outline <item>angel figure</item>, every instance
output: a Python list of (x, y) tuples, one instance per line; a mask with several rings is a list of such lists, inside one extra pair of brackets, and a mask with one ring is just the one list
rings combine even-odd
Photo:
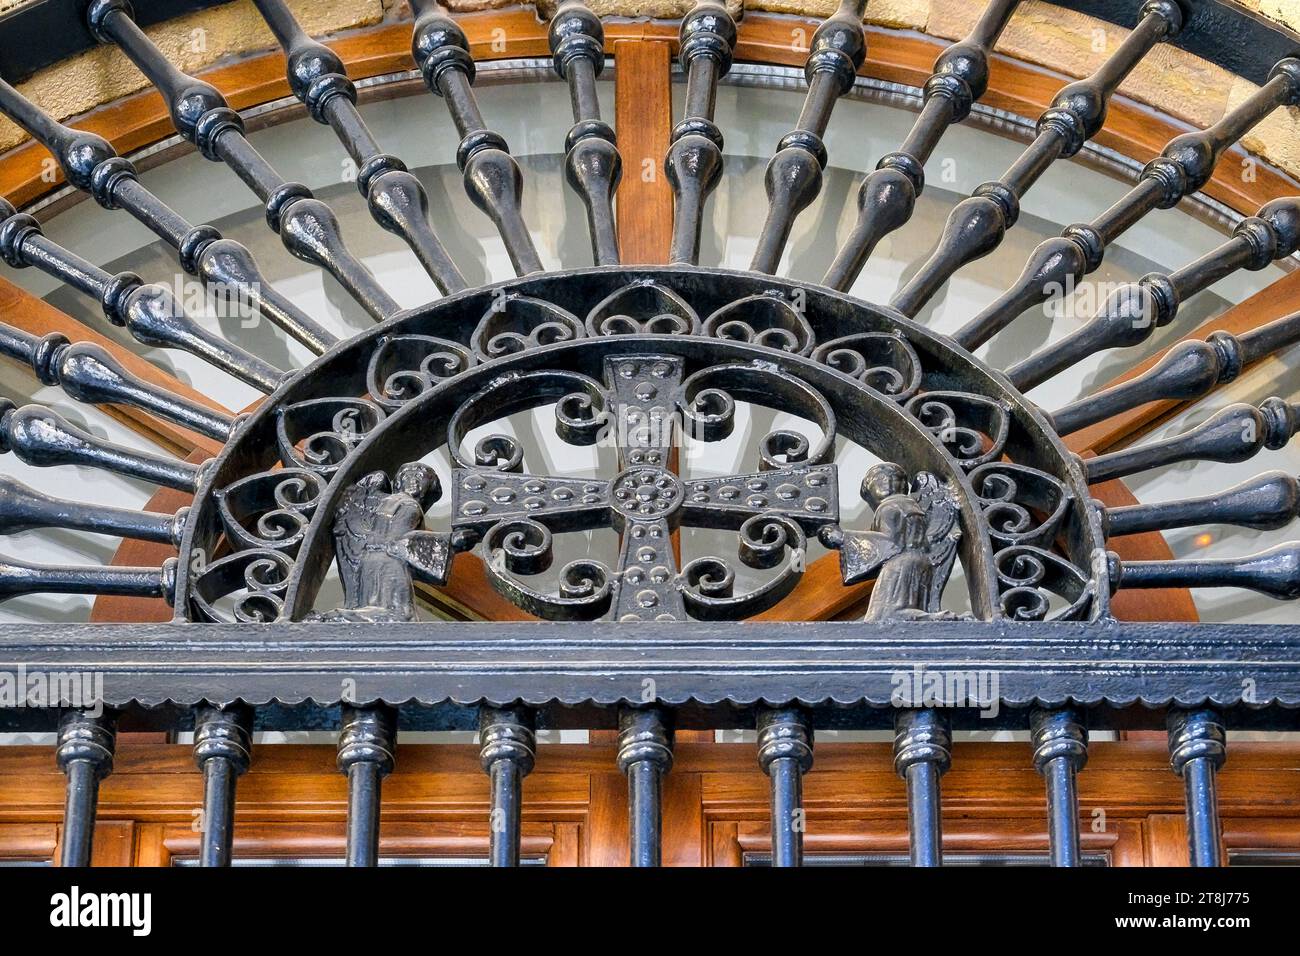
[(869, 469), (862, 483), (862, 496), (875, 509), (870, 532), (846, 532), (836, 528), (822, 535), (824, 543), (839, 548), (843, 583), (850, 584), (876, 577), (865, 621), (928, 619), (951, 619), (953, 615), (940, 609), (940, 599), (954, 562), (961, 531), (957, 526), (958, 506), (955, 496), (931, 472), (920, 472), (910, 484), (906, 472), (895, 463), (881, 463)]
[(333, 522), (334, 548), (344, 592), (344, 608), (320, 616), (327, 621), (397, 622), (416, 619), (412, 577), (433, 583), (445, 583), (451, 552), (448, 535), (422, 530), (426, 510), (440, 495), (439, 481), (432, 467), (416, 462), (400, 466), (391, 482), (382, 470), (366, 475), (344, 492)]

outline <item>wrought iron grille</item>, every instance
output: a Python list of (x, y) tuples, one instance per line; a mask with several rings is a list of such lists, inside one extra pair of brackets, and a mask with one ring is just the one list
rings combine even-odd
[[(1226, 23), (1267, 51), (1300, 49), (1289, 35), (1217, 4), (1162, 0), (1097, 8), (1133, 29), (1095, 74), (1061, 88), (1019, 160), (958, 205), (922, 265), (886, 305), (845, 294), (880, 241), (910, 219), (936, 145), (987, 91), (990, 58), (1017, 0), (992, 0), (971, 34), (939, 55), (910, 135), (861, 179), (856, 224), (817, 285), (776, 275), (793, 223), (819, 194), (828, 158), (823, 138), (838, 98), (852, 88), (866, 57), (865, 0), (845, 0), (809, 40), (804, 106), (767, 165), (767, 213), (749, 271), (726, 271), (699, 264), (705, 207), (725, 170), (714, 96), (735, 55), (738, 28), (724, 5), (700, 0), (680, 24), (685, 103), (663, 163), (676, 207), (669, 264), (621, 264), (613, 202), (622, 171), (614, 128), (601, 115), (595, 84), (606, 63), (601, 20), (577, 0), (560, 2), (548, 33), (554, 68), (572, 98), (564, 178), (586, 208), (593, 265), (545, 271), (521, 211), (521, 169), (477, 105), (469, 43), (451, 13), (433, 0), (413, 0), (412, 55), (429, 89), (447, 108), (469, 197), (497, 227), (518, 277), (473, 288), (437, 237), (438, 214), (418, 179), (369, 132), (341, 58), (305, 34), (281, 0), (255, 0), (286, 55), (289, 86), (313, 119), (336, 132), (376, 222), (406, 242), (444, 297), (403, 311), (346, 244), (331, 208), (271, 167), (217, 88), (170, 65), (121, 0), (94, 0), (85, 25), (98, 42), (117, 45), (163, 94), (178, 133), (250, 188), (288, 251), (330, 273), (377, 323), (343, 342), (266, 282), (245, 247), (170, 210), (104, 138), (59, 123), (1, 82), (0, 109), (49, 149), (70, 184), (153, 230), (197, 279), (241, 290), (262, 315), (317, 356), (303, 369), (281, 369), (195, 323), (165, 287), (103, 270), (44, 237), (37, 219), (0, 201), (0, 253), (12, 268), (39, 268), (91, 297), (141, 344), (185, 350), (266, 394), (253, 411), (230, 417), (140, 379), (98, 345), (0, 326), (0, 351), (79, 401), (132, 406), (221, 442), (215, 458), (189, 462), (106, 443), (37, 405), (2, 407), (0, 447), (30, 465), (88, 465), (194, 495), (176, 514), (83, 506), (7, 480), (0, 486), (0, 532), (64, 527), (170, 544), (178, 553), (159, 567), (49, 567), (3, 559), (0, 592), (165, 596), (176, 609), (171, 624), (0, 628), (3, 661), (35, 670), (104, 672), (106, 712), (64, 711), (55, 754), (68, 779), (63, 863), (88, 862), (99, 781), (112, 770), (116, 725), (192, 728), (206, 787), (202, 863), (229, 864), (237, 779), (249, 766), (253, 728), (339, 727), (338, 767), (349, 778), (348, 863), (377, 864), (381, 780), (394, 768), (396, 728), (478, 727), (493, 801), (492, 863), (518, 864), (523, 781), (535, 762), (535, 727), (619, 727), (618, 764), (629, 780), (632, 863), (659, 861), (659, 782), (672, 766), (674, 728), (758, 728), (757, 760), (771, 779), (774, 865), (801, 862), (801, 777), (812, 766), (814, 728), (895, 728), (895, 767), (908, 786), (912, 864), (940, 863), (940, 779), (950, 764), (951, 735), (996, 701), (999, 727), (1029, 728), (1046, 787), (1053, 863), (1081, 865), (1075, 777), (1087, 760), (1088, 729), (1167, 727), (1172, 769), (1185, 780), (1192, 861), (1219, 863), (1214, 774), (1225, 758), (1225, 728), (1294, 729), (1300, 674), (1294, 627), (1122, 623), (1109, 609), (1118, 588), (1226, 587), (1300, 598), (1300, 543), (1230, 560), (1122, 561), (1108, 544), (1122, 535), (1216, 523), (1279, 529), (1300, 515), (1300, 481), (1278, 470), (1204, 497), (1108, 508), (1090, 488), (1175, 461), (1241, 461), (1286, 444), (1300, 427), (1300, 408), (1285, 396), (1230, 406), (1184, 433), (1082, 460), (1062, 438), (1151, 402), (1196, 398), (1300, 340), (1300, 312), (1247, 332), (1182, 342), (1141, 374), (1060, 408), (1042, 409), (1023, 394), (1091, 354), (1140, 345), (1191, 297), (1238, 270), (1260, 269), (1300, 248), (1300, 198), (1270, 201), (1205, 258), (1123, 288), (1082, 328), (1007, 369), (993, 368), (971, 352), (1066, 285), (1095, 271), (1125, 230), (1205, 187), (1219, 158), (1273, 111), (1300, 104), (1300, 58), (1242, 67), (1261, 87), (1214, 126), (1175, 137), (1116, 205), (1042, 243), (1005, 294), (949, 337), (914, 319), (961, 267), (992, 251), (1016, 223), (1022, 198), (1053, 163), (1075, 156), (1104, 126), (1110, 96), (1153, 47), (1176, 40), (1230, 62), (1209, 34)], [(778, 428), (757, 441), (747, 470), (706, 480), (678, 474), (675, 448), (727, 438), (741, 403), (787, 411), (816, 424), (820, 439)], [(550, 409), (563, 442), (612, 448), (617, 465), (600, 479), (544, 474), (495, 422), (534, 408)], [(417, 606), (448, 592), (471, 565), (514, 607), (548, 623), (417, 622)], [(750, 623), (813, 573), (869, 598), (863, 622)], [(923, 666), (937, 673), (996, 672), (996, 700), (974, 700), (941, 683), (927, 697), (898, 699), (898, 676)], [(857, 479), (871, 512), (864, 527), (842, 520), (836, 445), (857, 444), (880, 460)], [(554, 565), (557, 536), (602, 527), (618, 533), (616, 554)], [(695, 527), (735, 532), (736, 556), (680, 559), (677, 531)], [(454, 464), (446, 488), (423, 459), (442, 449)], [(945, 587), (959, 561), (967, 593), (957, 609)], [(10, 710), (6, 726), (39, 726), (46, 712)], [(429, 528), (428, 506), (446, 495), (451, 520)], [(341, 580), (341, 603), (320, 597), (329, 574)]]

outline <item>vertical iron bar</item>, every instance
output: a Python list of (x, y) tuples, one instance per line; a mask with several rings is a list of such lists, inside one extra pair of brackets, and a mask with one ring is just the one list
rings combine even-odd
[(1190, 864), (1197, 867), (1216, 867), (1222, 865), (1222, 857), (1215, 774), (1226, 758), (1226, 731), (1220, 715), (1211, 708), (1188, 709), (1173, 709), (1168, 716), (1168, 738), (1172, 770), (1184, 780)]
[(1047, 798), (1050, 852), (1053, 866), (1071, 867), (1081, 865), (1078, 804), (1076, 774), (1086, 764), (1088, 736), (1080, 714), (1071, 708), (1052, 709), (1035, 709), (1030, 716), (1034, 766), (1045, 779)]
[(513, 867), (519, 865), (521, 832), (522, 778), (532, 771), (535, 761), (536, 742), (533, 713), (523, 706), (500, 708), (484, 706), (480, 712), (480, 758), (483, 769), (489, 774), (491, 795), (490, 826), (490, 862), (493, 867)]
[(348, 803), (346, 860), (349, 867), (372, 867), (377, 865), (379, 853), (379, 835), (382, 779), (393, 770), (396, 738), (396, 711), (383, 705), (363, 707), (344, 706), (343, 723), (339, 738), (337, 766), (348, 778)]
[(204, 799), (199, 864), (206, 867), (228, 867), (231, 861), (237, 779), (248, 769), (251, 758), (251, 743), (253, 712), (247, 705), (236, 703), (223, 708), (204, 704), (196, 712), (194, 743), (195, 760), (204, 778)]
[(100, 780), (112, 773), (116, 738), (116, 719), (106, 714), (96, 716), (80, 711), (69, 711), (62, 716), (58, 731), (55, 755), (58, 766), (67, 776), (65, 808), (59, 865), (67, 867), (90, 866)]
[(555, 71), (569, 86), (574, 124), (566, 136), (566, 177), (569, 184), (582, 199), (587, 210), (588, 224), (594, 259), (597, 265), (617, 264), (619, 260), (613, 205), (614, 193), (621, 175), (621, 160), (612, 127), (601, 120), (595, 82), (604, 67), (603, 30), (600, 18), (580, 0), (562, 0), (551, 23), (548, 35)]
[(665, 714), (657, 707), (635, 708), (624, 708), (620, 713), (620, 729), (617, 758), (619, 769), (627, 775), (629, 787), (629, 814), (630, 864), (635, 867), (659, 867), (661, 859), (661, 777), (670, 770), (672, 764), (673, 732), (666, 722)]
[(908, 802), (910, 857), (912, 866), (929, 867), (942, 866), (942, 841), (940, 779), (951, 765), (951, 736), (949, 719), (941, 710), (925, 709), (900, 709), (895, 716), (894, 767), (897, 773), (906, 780)]
[(777, 867), (796, 867), (802, 865), (805, 822), (802, 804), (802, 777), (813, 765), (814, 730), (806, 715), (799, 708), (766, 709), (758, 716), (758, 759), (760, 766), (770, 779), (771, 795), (770, 808), (772, 835), (772, 866)]

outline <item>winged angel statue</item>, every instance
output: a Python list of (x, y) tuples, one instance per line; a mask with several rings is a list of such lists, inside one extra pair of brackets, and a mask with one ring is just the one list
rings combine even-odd
[(366, 475), (344, 492), (333, 523), (334, 548), (344, 592), (344, 607), (317, 616), (321, 620), (381, 623), (411, 621), (416, 617), (412, 577), (429, 583), (444, 584), (451, 559), (449, 535), (423, 530), (426, 509), (440, 496), (440, 486), (435, 470), (418, 461), (400, 467), (391, 482), (388, 475), (380, 470)]
[(835, 530), (845, 585), (876, 578), (865, 619), (869, 621), (953, 619), (953, 613), (940, 610), (941, 594), (951, 572), (960, 535), (957, 500), (951, 491), (932, 473), (920, 471), (910, 483), (906, 472), (897, 464), (883, 462), (869, 469), (862, 483), (862, 495), (874, 509), (871, 531), (860, 532)]

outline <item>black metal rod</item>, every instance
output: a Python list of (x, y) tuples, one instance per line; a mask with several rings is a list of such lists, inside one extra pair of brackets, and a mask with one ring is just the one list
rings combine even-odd
[[(1148, 0), (1142, 7), (1143, 18), (1111, 55), (1090, 77), (1062, 87), (1038, 121), (1036, 138), (1000, 178), (977, 187), (971, 197), (958, 204), (950, 214), (934, 250), (914, 276), (899, 289), (890, 305), (913, 318), (961, 267), (994, 251), (1018, 219), (1021, 199), (1055, 161), (1075, 155), (1104, 125), (1108, 101), (1120, 84), (1156, 44), (1177, 35), (1183, 24), (1182, 8), (1172, 0)], [(984, 333), (982, 319), (978, 328), (966, 331), (967, 348)]]
[(853, 87), (859, 67), (865, 62), (867, 43), (863, 23), (867, 0), (841, 0), (837, 10), (819, 25), (813, 36), (805, 66), (808, 88), (802, 110), (794, 129), (782, 138), (767, 168), (765, 183), (769, 205), (750, 269), (770, 274), (775, 272), (796, 218), (816, 197), (820, 191), (827, 154), (823, 137), (837, 99)]
[(1087, 731), (1079, 714), (1069, 707), (1055, 710), (1036, 709), (1031, 715), (1031, 735), (1034, 748), (1033, 760), (1036, 768), (1044, 778), (1046, 788), (1050, 852), (1053, 866), (1081, 866), (1079, 815), (1076, 776), (1087, 760)]
[(698, 260), (705, 202), (720, 180), (723, 163), (723, 134), (714, 121), (717, 83), (732, 67), (737, 27), (725, 5), (715, 0), (696, 0), (695, 4), (683, 19), (680, 28), (679, 58), (687, 75), (687, 84), (683, 120), (674, 127), (664, 164), (665, 172), (674, 194), (673, 234), (670, 247), (670, 262), (696, 264)]
[(204, 779), (204, 799), (199, 860), (202, 866), (229, 866), (232, 854), (237, 779), (248, 769), (251, 759), (252, 709), (241, 703), (224, 708), (201, 706), (196, 713), (194, 748), (195, 759)]
[(91, 864), (94, 832), (100, 780), (112, 772), (116, 737), (116, 721), (107, 714), (94, 715), (72, 710), (61, 717), (55, 752), (56, 762), (67, 777), (65, 808), (61, 840), (60, 865), (66, 867), (83, 867)]
[(340, 771), (346, 774), (348, 782), (348, 803), (346, 861), (348, 866), (369, 867), (378, 865), (382, 779), (393, 769), (396, 737), (396, 712), (390, 708), (381, 705), (365, 707), (344, 706), (343, 723), (339, 738), (337, 764)]
[(513, 867), (519, 865), (522, 811), (522, 780), (532, 769), (535, 762), (536, 742), (532, 712), (523, 707), (497, 708), (484, 706), (480, 712), (480, 760), (484, 770), (489, 774), (491, 799), (489, 857), (492, 866)]
[(411, 51), (429, 89), (444, 101), (461, 138), (456, 157), (471, 199), (495, 224), (518, 275), (543, 271), (541, 261), (522, 214), (523, 175), (504, 138), (486, 126), (472, 89), (475, 69), (467, 38), (445, 6), (435, 0), (409, 0), (415, 20)]
[(1173, 709), (1168, 716), (1169, 749), (1172, 769), (1184, 780), (1187, 818), (1189, 857), (1191, 865), (1197, 867), (1213, 867), (1222, 865), (1221, 835), (1217, 801), (1216, 776), (1226, 757), (1226, 732), (1220, 715), (1212, 709), (1201, 708), (1192, 710)]
[(1300, 599), (1300, 542), (1293, 541), (1250, 555), (1238, 558), (1193, 560), (1113, 561), (1113, 587), (1136, 588), (1210, 588), (1227, 587), (1251, 590), (1282, 600)]
[(1300, 480), (1284, 472), (1269, 470), (1222, 492), (1155, 503), (1143, 503), (1104, 509), (1104, 524), (1108, 537), (1113, 537), (1208, 524), (1223, 524), (1265, 530), (1280, 529), (1300, 515)]
[(98, 533), (179, 546), (189, 508), (182, 508), (175, 515), (101, 505), (93, 505), (47, 496), (9, 476), (0, 476), (0, 534), (14, 534), (38, 528), (59, 528)]
[(295, 96), (305, 105), (313, 119), (332, 128), (358, 168), (357, 184), (375, 221), (407, 243), (442, 293), (464, 290), (466, 282), (450, 258), (428, 220), (428, 198), (422, 184), (397, 157), (383, 154), (356, 107), (356, 90), (340, 57), (330, 48), (309, 38), (283, 0), (254, 0), (257, 7), (286, 54), (288, 81)]
[(582, 0), (561, 0), (551, 22), (548, 35), (555, 71), (569, 85), (574, 125), (566, 136), (566, 178), (570, 186), (581, 198), (587, 211), (588, 228), (596, 265), (618, 264), (619, 255), (613, 206), (614, 193), (621, 175), (621, 162), (613, 128), (601, 120), (595, 82), (604, 67), (603, 30), (600, 18), (589, 9)]
[(949, 720), (941, 710), (927, 709), (900, 709), (895, 716), (894, 767), (897, 773), (905, 779), (907, 790), (910, 858), (912, 866), (929, 867), (942, 866), (942, 840), (940, 779), (951, 764), (951, 736)]
[(170, 602), (174, 599), (177, 559), (169, 558), (159, 567), (93, 566), (56, 566), (31, 564), (0, 556), (0, 601), (36, 593), (59, 593), (113, 595), (136, 597), (163, 598)]
[(8, 399), (0, 399), (0, 452), (12, 452), (25, 463), (38, 467), (73, 464), (92, 467), (193, 493), (197, 488), (202, 467), (173, 458), (138, 451), (96, 438), (69, 423), (56, 413), (42, 406), (27, 405), (17, 409)]
[(629, 830), (630, 864), (635, 867), (654, 867), (660, 865), (662, 849), (661, 830), (661, 781), (672, 765), (673, 735), (664, 715), (657, 707), (635, 709), (625, 707), (620, 713), (620, 730), (617, 759), (619, 769), (627, 775), (629, 790)]
[(197, 276), (211, 292), (232, 293), (318, 355), (337, 342), (337, 338), (315, 322), (267, 283), (248, 248), (224, 237), (212, 225), (193, 226), (139, 182), (135, 166), (117, 154), (106, 139), (59, 123), (4, 82), (0, 80), (0, 111), (25, 129), (52, 153), (70, 184), (92, 196), (105, 210), (123, 209), (177, 251), (179, 262), (188, 274)]
[(777, 867), (794, 867), (802, 865), (805, 824), (802, 802), (802, 775), (811, 768), (813, 760), (813, 727), (805, 714), (796, 708), (762, 710), (758, 719), (758, 759), (760, 766), (770, 778), (770, 811), (772, 834), (772, 866)]
[(845, 292), (859, 275), (879, 241), (911, 219), (917, 198), (924, 188), (924, 165), (948, 128), (968, 117), (971, 107), (988, 89), (988, 57), (1020, 0), (992, 0), (969, 35), (940, 54), (925, 85), (923, 107), (899, 151), (885, 155), (863, 181), (857, 195), (859, 214), (852, 233), (838, 251), (822, 283)]
[(1256, 407), (1241, 402), (1227, 406), (1196, 427), (1165, 439), (1140, 444), (1085, 460), (1083, 464), (1090, 485), (1181, 461), (1205, 461), (1238, 462), (1248, 460), (1265, 448), (1276, 450), (1285, 446), (1300, 428), (1300, 408), (1274, 396)]
[(86, 12), (89, 29), (103, 43), (115, 43), (160, 92), (169, 108), (175, 129), (208, 159), (225, 163), (265, 204), (266, 221), (292, 255), (326, 269), (371, 316), (380, 321), (399, 310), (398, 303), (387, 294), (364, 264), (346, 248), (336, 215), (303, 184), (288, 182), (248, 143), (241, 118), (214, 86), (176, 69), (134, 21), (130, 5), (124, 0), (92, 0)]

